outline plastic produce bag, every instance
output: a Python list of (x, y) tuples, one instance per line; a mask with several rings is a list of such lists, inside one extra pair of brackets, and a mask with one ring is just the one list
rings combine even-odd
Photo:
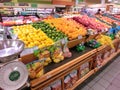
[(53, 45), (52, 45), (50, 49), (51, 55), (51, 59), (52, 57), (53, 62), (58, 63), (63, 60), (64, 60), (63, 52), (62, 51), (62, 47), (60, 41), (57, 42)]
[(52, 90), (62, 90), (62, 87), (61, 80), (58, 80), (54, 82), (51, 86)]
[(78, 79), (77, 72), (77, 70), (74, 70), (74, 71), (70, 73), (71, 81), (71, 82), (73, 86)]
[(70, 76), (69, 75), (65, 77), (64, 82), (64, 86), (65, 90), (71, 87), (72, 85)]
[(44, 73), (44, 66), (43, 65), (44, 61), (43, 60), (41, 61), (38, 60), (34, 61), (30, 63), (29, 62), (26, 66), (29, 72), (29, 75), (30, 79), (33, 79), (41, 77)]

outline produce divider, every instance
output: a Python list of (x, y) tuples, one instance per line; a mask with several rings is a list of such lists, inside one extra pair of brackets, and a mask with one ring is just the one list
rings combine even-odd
[(120, 21), (120, 19), (116, 18), (112, 15), (107, 13), (108, 14), (103, 14), (103, 16), (105, 16), (117, 21)]
[[(34, 90), (40, 89), (43, 90), (44, 88), (49, 86), (53, 82), (57, 80), (61, 80), (61, 84), (62, 90), (64, 90), (66, 84), (64, 82), (65, 77), (74, 70), (77, 70), (78, 73), (77, 74), (78, 79), (77, 80), (71, 87), (67, 88), (67, 90), (72, 90), (74, 89), (85, 80), (97, 71), (99, 70), (99, 68), (103, 67), (105, 65), (116, 56), (120, 54), (120, 41), (119, 39), (115, 39), (113, 42), (115, 47), (115, 50), (113, 50), (110, 46), (106, 45), (104, 45), (96, 49), (86, 48), (86, 50), (84, 52), (80, 53), (75, 52), (74, 48), (71, 48), (70, 51), (72, 51), (73, 55), (74, 56), (70, 58), (65, 60), (60, 63), (56, 64), (51, 63), (51, 64), (45, 67), (45, 74), (39, 78), (35, 79), (30, 81), (31, 85), (31, 89)], [(89, 62), (89, 72), (87, 73), (82, 77), (80, 77), (81, 73), (79, 70), (80, 66), (83, 66), (81, 65), (87, 62)], [(28, 56), (21, 57), (20, 60), (26, 63), (26, 59), (31, 61), (35, 59), (33, 56), (34, 55), (26, 55)], [(101, 63), (99, 67), (96, 59), (98, 54), (102, 54), (102, 57), (101, 57), (103, 61)], [(111, 53), (108, 53), (109, 52)]]
[(110, 26), (112, 25), (107, 22), (98, 17), (95, 17), (96, 19)]
[(83, 39), (77, 39), (69, 41), (67, 45), (69, 49), (70, 48), (71, 48), (83, 42), (85, 42), (85, 37), (81, 38)]

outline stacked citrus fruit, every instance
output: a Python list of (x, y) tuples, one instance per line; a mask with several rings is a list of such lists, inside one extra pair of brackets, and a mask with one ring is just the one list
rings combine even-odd
[(64, 33), (66, 34), (64, 35), (67, 35), (70, 41), (71, 40), (76, 38), (80, 35), (83, 36), (87, 34), (86, 28), (82, 25), (78, 24), (78, 23), (71, 19), (62, 18), (59, 18), (55, 19), (50, 19), (44, 20), (45, 22), (50, 24), (52, 27), (56, 27), (58, 31), (59, 30), (63, 32)]
[(41, 48), (54, 44), (53, 40), (50, 39), (44, 32), (39, 29), (40, 30), (37, 30), (33, 27), (30, 25), (23, 25), (21, 26), (15, 26), (13, 27), (14, 33), (14, 34), (18, 35), (18, 38), (24, 42), (26, 47), (29, 48), (36, 46), (39, 46), (37, 47)]

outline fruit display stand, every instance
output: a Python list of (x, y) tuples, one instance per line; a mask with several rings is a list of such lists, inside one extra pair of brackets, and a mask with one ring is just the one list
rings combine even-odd
[[(87, 48), (87, 50), (83, 53), (78, 53), (80, 54), (76, 53), (73, 49), (72, 52), (73, 53), (74, 53), (73, 57), (69, 59), (67, 59), (62, 62), (61, 63), (48, 65), (49, 66), (45, 67), (45, 74), (39, 78), (31, 81), (30, 84), (31, 82), (31, 89), (35, 90), (38, 89), (42, 89), (49, 85), (50, 83), (60, 79), (62, 80), (62, 89), (64, 86), (63, 81), (65, 76), (71, 72), (75, 69), (77, 69), (81, 67), (79, 66), (83, 64), (83, 63), (88, 61), (89, 62), (90, 60), (92, 66), (93, 59), (95, 56), (96, 51), (95, 49), (93, 50), (89, 48)], [(28, 58), (29, 58), (30, 61), (30, 58), (32, 56), (27, 55), (25, 58), (25, 56), (21, 58), (21, 62), (22, 60), (23, 62), (27, 60), (25, 59)], [(77, 83), (81, 82), (81, 79), (80, 81), (79, 79)], [(34, 59), (33, 56), (31, 59)], [(73, 84), (74, 88), (75, 88), (75, 87)], [(90, 74), (91, 76), (91, 71)], [(91, 69), (92, 71), (92, 68)]]
[[(61, 84), (61, 89), (59, 90), (64, 90), (66, 86), (66, 83), (64, 81), (65, 77), (72, 72), (72, 71), (77, 70), (77, 78), (75, 82), (71, 86), (66, 88), (66, 90), (72, 90), (74, 89), (80, 84), (93, 74), (97, 71), (102, 67), (105, 65), (116, 56), (119, 54), (120, 54), (120, 50), (119, 45), (120, 47), (120, 41), (119, 39), (115, 39), (113, 42), (113, 43), (115, 47), (114, 51), (109, 45), (104, 45), (96, 49), (93, 49), (86, 47), (86, 49), (85, 51), (80, 53), (76, 52), (74, 48), (71, 48), (70, 50), (73, 54), (74, 55), (70, 58), (66, 59), (60, 63), (56, 64), (52, 63), (49, 65), (45, 67), (44, 68), (44, 76), (43, 74), (40, 78), (34, 79), (30, 81), (30, 85), (32, 90), (36, 90), (38, 89), (45, 90), (43, 89), (49, 86), (53, 84), (52, 83), (58, 80), (60, 80)], [(34, 60), (36, 60), (36, 59), (33, 54), (29, 54), (31, 55), (22, 56), (20, 59), (21, 61), (25, 63), (25, 64)], [(85, 63), (88, 62), (89, 64), (89, 72), (88, 72), (82, 77), (80, 77), (81, 73), (80, 71), (80, 67)], [(97, 56), (100, 54), (102, 54), (102, 57), (103, 61), (99, 67), (97, 62), (96, 62), (97, 60)], [(107, 52), (107, 56), (106, 54)]]
[[(72, 90), (74, 89), (86, 79), (96, 72), (99, 68), (103, 66), (110, 60), (115, 56), (118, 54), (115, 54), (112, 56), (110, 56), (110, 51), (111, 52), (116, 51), (118, 46), (118, 41), (116, 40), (113, 41), (116, 48), (112, 51), (111, 47), (108, 45), (104, 45), (99, 48), (95, 49), (92, 49), (88, 47), (86, 47), (85, 51), (81, 52), (77, 52), (73, 47), (81, 43), (87, 42), (90, 40), (95, 39), (98, 34), (97, 33), (94, 35), (90, 35), (86, 38), (78, 35), (81, 35), (79, 34), (74, 38), (69, 40), (72, 40), (67, 42), (67, 44), (68, 48), (72, 48), (70, 50), (72, 54), (73, 54), (71, 58), (67, 58), (59, 63), (51, 63), (43, 68), (44, 70), (44, 74), (39, 77), (40, 78), (36, 77), (34, 79), (30, 79), (30, 85), (32, 90), (40, 90), (38, 89), (44, 90), (45, 88), (50, 86), (53, 85), (54, 82), (59, 81), (60, 90), (65, 90), (63, 89)], [(45, 29), (49, 27), (50, 31), (58, 32), (56, 28), (52, 28), (52, 30), (48, 24), (45, 24), (45, 22), (40, 22), (42, 23), (35, 24), (32, 26), (32, 25), (27, 25), (27, 27), (29, 26), (29, 32), (31, 29), (32, 34), (34, 30), (35, 38), (32, 37), (33, 41), (30, 40), (31, 45), (27, 47), (26, 48), (32, 47), (35, 45), (40, 45), (40, 43), (38, 44), (39, 43), (33, 45), (34, 41), (37, 40), (38, 36), (37, 37), (36, 34), (39, 32), (40, 35), (39, 36), (43, 36), (41, 34), (41, 33), (46, 32), (48, 33), (43, 35), (44, 36), (46, 35), (47, 38), (45, 39), (49, 39), (47, 36), (48, 34), (48, 37), (51, 33), (49, 35), (47, 30)], [(26, 64), (30, 63), (36, 60), (38, 60), (39, 59), (35, 57), (34, 54), (27, 54), (29, 55), (21, 56), (21, 58), (19, 60)], [(21, 31), (21, 33), (27, 29), (23, 30), (23, 26), (19, 26), (19, 28), (21, 30), (16, 29), (18, 28), (12, 27), (17, 30), (16, 31), (16, 32)], [(70, 77), (71, 73), (73, 74), (73, 71), (76, 71), (76, 75), (75, 79), (72, 77), (73, 75)], [(100, 53), (101, 55), (101, 59), (103, 60), (97, 60), (97, 59)], [(42, 30), (40, 29), (36, 30), (36, 29), (32, 27), (35, 26), (34, 27), (38, 28), (42, 28)], [(40, 25), (44, 25), (44, 26), (48, 25), (49, 26), (45, 28), (43, 26), (41, 27)], [(101, 33), (102, 32), (106, 30), (102, 30), (102, 28), (99, 28)], [(43, 47), (45, 47), (49, 46), (50, 43), (48, 43)], [(68, 79), (69, 77), (69, 81), (67, 81), (66, 82), (66, 77)], [(13, 33), (12, 32), (13, 36), (17, 36)], [(101, 62), (99, 66), (99, 64), (97, 61)], [(108, 26), (102, 25), (104, 26), (103, 28)], [(55, 35), (54, 37), (50, 37), (53, 39), (54, 39)], [(40, 39), (38, 40), (42, 43)], [(55, 85), (52, 87), (51, 88), (55, 87)], [(22, 38), (23, 40), (24, 42), (24, 38)], [(55, 40), (54, 40), (55, 42), (58, 38)], [(87, 69), (85, 66), (87, 65)], [(71, 32), (70, 36), (72, 34)], [(26, 34), (23, 35), (26, 36)], [(47, 41), (48, 40), (44, 41), (47, 42)], [(44, 46), (40, 47), (41, 48)], [(24, 28), (26, 28), (25, 26)], [(30, 34), (29, 36), (31, 36)], [(23, 37), (22, 35), (21, 37)], [(29, 39), (31, 39), (30, 37)], [(25, 45), (27, 46), (27, 44)], [(109, 55), (110, 57), (109, 59)], [(109, 44), (109, 41), (108, 42)], [(54, 57), (54, 54), (53, 55)], [(85, 68), (85, 71), (84, 69)]]

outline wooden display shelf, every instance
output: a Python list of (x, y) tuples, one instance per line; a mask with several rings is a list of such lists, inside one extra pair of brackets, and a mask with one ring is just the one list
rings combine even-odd
[(119, 54), (120, 54), (120, 48), (119, 50), (111, 55), (109, 55), (111, 56), (105, 59), (104, 60), (104, 61), (100, 67), (100, 68), (96, 67), (95, 70), (95, 72), (99, 70), (99, 69), (104, 66), (109, 62), (116, 56)]
[[(41, 89), (41, 90), (45, 88), (45, 86), (48, 86), (53, 82), (57, 80), (62, 80), (62, 90), (64, 90), (65, 86), (64, 88), (64, 77), (71, 73), (73, 70), (77, 70), (78, 74), (77, 72), (77, 75), (79, 79), (80, 77), (79, 78), (80, 74), (79, 70), (81, 65), (87, 62), (91, 63), (89, 62), (93, 63), (93, 56), (92, 56), (88, 58), (75, 65), (70, 68), (66, 70), (65, 70), (59, 74), (51, 78), (51, 80), (48, 79), (48, 80), (43, 83), (41, 83), (41, 84), (36, 86), (30, 89), (34, 90), (38, 90)], [(91, 66), (91, 65), (90, 63), (90, 68), (88, 69), (93, 70)]]
[(80, 56), (77, 58), (59, 67), (58, 67), (55, 69), (45, 74), (39, 78), (31, 81), (30, 84), (31, 82), (31, 87), (34, 87), (38, 85), (51, 78), (56, 76), (57, 75), (70, 68), (79, 63), (85, 59), (93, 55), (95, 54), (93, 53), (97, 53), (96, 52), (95, 48), (94, 50), (90, 51), (89, 52), (84, 54), (81, 56)]
[[(86, 49), (88, 50), (81, 53), (77, 54), (79, 53), (74, 51), (72, 52), (74, 57), (75, 58), (71, 57), (71, 60), (69, 59), (64, 60), (64, 61), (57, 64), (53, 64), (49, 65), (46, 67), (44, 68), (48, 70), (45, 70), (45, 74), (39, 78), (35, 79), (30, 81), (31, 89), (34, 90), (39, 90), (44, 88), (48, 86), (53, 82), (57, 80), (62, 80), (62, 90), (65, 90), (63, 89), (64, 87), (64, 77), (68, 74), (72, 72), (72, 71), (76, 69), (77, 70), (79, 69), (80, 65), (81, 65), (86, 62), (91, 61), (95, 61), (95, 57), (96, 57), (98, 53), (102, 53), (104, 54), (107, 49), (108, 51), (112, 48), (108, 45), (104, 45), (96, 49), (92, 49), (88, 48)], [(92, 67), (91, 71), (84, 76), (78, 80), (77, 79), (76, 83), (70, 88), (66, 90), (73, 90), (80, 84), (89, 77), (93, 74), (97, 72), (100, 68), (99, 68), (95, 66), (94, 67), (94, 62), (90, 65), (92, 65)], [(104, 60), (101, 66), (102, 67), (108, 63), (110, 61), (116, 56), (120, 53), (120, 49), (119, 48), (116, 52), (109, 57), (105, 59)], [(23, 63), (28, 63), (28, 61), (32, 61), (34, 59), (36, 59), (32, 54), (30, 55), (28, 55), (21, 58), (21, 61), (25, 62)], [(74, 46), (70, 44), (72, 43), (74, 42), (76, 45), (82, 42), (82, 41), (77, 39), (77, 40), (69, 42), (69, 47), (73, 47)], [(112, 42), (115, 44), (119, 44), (120, 40), (116, 39)], [(27, 61), (25, 61), (26, 59)]]
[(89, 77), (94, 74), (94, 70), (92, 70), (84, 76), (75, 83), (72, 87), (73, 88), (66, 89), (69, 90), (73, 90), (79, 85), (83, 82)]
[(68, 42), (68, 48), (71, 48), (83, 42), (85, 42), (85, 38), (83, 37), (82, 39), (78, 39), (72, 40)]
[(93, 35), (88, 36), (88, 37), (85, 42), (87, 42), (92, 39), (94, 39), (99, 35), (97, 34)]

